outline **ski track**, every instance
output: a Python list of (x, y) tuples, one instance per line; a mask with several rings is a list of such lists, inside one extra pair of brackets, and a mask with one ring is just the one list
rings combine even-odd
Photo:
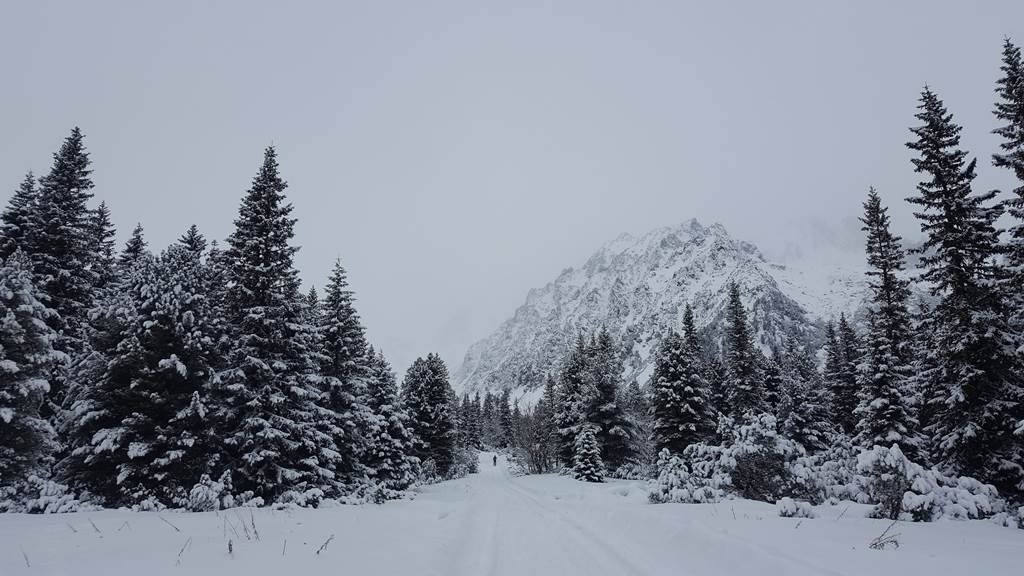
[[(734, 574), (851, 576), (920, 573), (939, 575), (1012, 573), (1013, 558), (1024, 557), (1024, 533), (983, 522), (954, 522), (900, 526), (906, 546), (898, 550), (874, 551), (865, 547), (888, 523), (850, 513), (842, 522), (832, 519), (803, 520), (778, 518), (773, 505), (740, 500), (714, 505), (648, 505), (643, 483), (624, 481), (589, 484), (554, 475), (514, 477), (503, 456), (492, 466), (492, 453), (482, 453), (479, 474), (423, 488), (415, 499), (366, 506), (287, 510), (233, 510), (205, 513), (144, 513), (110, 510), (60, 515), (0, 515), (0, 575), (116, 576), (122, 574), (220, 576), (228, 573), (255, 576), (341, 574), (413, 576), (662, 576), (699, 576)], [(260, 536), (250, 535), (246, 525), (259, 528)], [(822, 509), (826, 516), (835, 516), (839, 509)]]

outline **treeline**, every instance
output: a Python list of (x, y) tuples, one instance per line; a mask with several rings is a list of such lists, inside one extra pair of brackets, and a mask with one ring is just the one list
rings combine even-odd
[[(692, 310), (687, 306), (680, 332), (667, 335), (657, 353), (653, 375), (645, 389), (615, 381), (622, 370), (608, 335), (603, 331), (589, 342), (581, 338), (557, 377), (549, 379), (543, 399), (525, 417), (531, 431), (519, 444), (525, 459), (536, 472), (565, 465), (581, 478), (598, 481), (604, 473), (649, 476), (657, 474), (655, 454), (662, 450), (662, 468), (673, 455), (691, 475), (705, 452), (693, 447), (722, 445), (756, 435), (761, 443), (791, 441), (790, 460), (847, 446), (847, 454), (894, 447), (912, 463), (951, 477), (971, 477), (992, 485), (1013, 501), (1024, 497), (1024, 66), (1019, 48), (1006, 39), (994, 113), (999, 122), (1000, 150), (992, 156), (993, 167), (1009, 169), (1016, 185), (1005, 200), (995, 191), (976, 192), (973, 188), (977, 164), (960, 145), (960, 127), (930, 86), (922, 91), (908, 148), (914, 153), (913, 168), (921, 177), (916, 193), (908, 197), (925, 237), (917, 276), (909, 277), (902, 239), (892, 232), (886, 207), (875, 189), (869, 190), (860, 219), (863, 225), (870, 292), (866, 320), (857, 325), (843, 316), (827, 325), (823, 369), (819, 370), (816, 349), (794, 337), (767, 355), (755, 346), (738, 285), (730, 286), (723, 343), (703, 342), (695, 329)], [(912, 299), (911, 281), (927, 291), (928, 297)]]
[(453, 417), (457, 408), (445, 365), (435, 354), (416, 361), (407, 373), (401, 392), (386, 358), (368, 345), (343, 266), (337, 261), (321, 298), (314, 289), (302, 295), (291, 242), (295, 227), (274, 148), (267, 148), (261, 167), (241, 203), (233, 231), (224, 244), (208, 242), (194, 225), (160, 254), (150, 253), (140, 224), (121, 251), (116, 250), (109, 208), (103, 203), (92, 209), (91, 163), (80, 130), (75, 128), (55, 154), (50, 172), (38, 180), (29, 172), (0, 217), (0, 499), (7, 510), (48, 511), (72, 509), (81, 504), (203, 510), (245, 504), (317, 505), (323, 500), (383, 500), (397, 495), (419, 479), (445, 478), (464, 473), (476, 460), (460, 456)]

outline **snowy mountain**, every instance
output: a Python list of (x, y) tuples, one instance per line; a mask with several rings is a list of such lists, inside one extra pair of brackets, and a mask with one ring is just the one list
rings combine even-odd
[(823, 321), (842, 312), (853, 314), (861, 307), (867, 289), (862, 270), (834, 267), (796, 267), (770, 263), (753, 244), (733, 238), (720, 223), (706, 226), (693, 219), (678, 226), (657, 229), (638, 237), (625, 233), (602, 247), (580, 267), (567, 269), (546, 286), (529, 291), (525, 302), (494, 333), (470, 347), (454, 378), (457, 391), (513, 389), (514, 397), (533, 397), (545, 374), (555, 369), (579, 333), (606, 327), (625, 350), (625, 377), (646, 381), (652, 368), (652, 354), (667, 331), (679, 328), (686, 302), (693, 305), (697, 326), (715, 342), (720, 334), (729, 282), (738, 281), (760, 346), (766, 351), (780, 343), (788, 333), (815, 343), (822, 339)]

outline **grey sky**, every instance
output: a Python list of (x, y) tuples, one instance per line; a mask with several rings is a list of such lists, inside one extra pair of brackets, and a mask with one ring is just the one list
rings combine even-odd
[(522, 301), (528, 288), (544, 283), (622, 231), (641, 231), (691, 218), (721, 222), (734, 234), (781, 255), (795, 239), (810, 234), (818, 243), (859, 244), (854, 220), (868, 184), (878, 187), (905, 235), (917, 232), (903, 199), (916, 183), (905, 147), (918, 92), (930, 82), (965, 127), (964, 144), (980, 158), (980, 186), (1008, 188), (1009, 177), (990, 168), (993, 88), (1004, 34), (1024, 43), (1024, 2), (717, 2), (416, 2), (308, 3), (293, 2), (7, 2), (0, 9), (0, 60), (5, 80), (0, 96), (0, 198), (6, 200), (27, 169), (46, 172), (51, 154), (73, 125), (82, 126), (93, 158), (97, 197), (109, 203), (122, 240), (139, 220), (154, 248), (164, 247), (194, 221), (212, 239), (229, 234), (240, 198), (259, 165), (264, 145), (275, 143), (297, 217), (298, 265), (306, 282), (321, 286), (336, 255), (345, 263), (371, 337), (402, 371), (415, 356), (439, 350), (455, 369), (469, 343), (487, 334)]

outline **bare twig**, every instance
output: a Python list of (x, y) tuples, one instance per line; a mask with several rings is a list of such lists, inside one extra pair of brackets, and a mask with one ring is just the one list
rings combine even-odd
[(186, 549), (190, 546), (193, 537), (189, 537), (185, 542), (181, 549), (179, 551), (175, 565), (180, 565), (181, 563), (182, 556)]
[(891, 524), (878, 536), (869, 543), (869, 548), (877, 550), (885, 549), (887, 545), (892, 544), (895, 548), (899, 548), (899, 543), (898, 538), (900, 535), (899, 533), (893, 534), (888, 534), (890, 529), (896, 524), (897, 520), (893, 520)]
[(802, 519), (798, 521), (794, 527), (794, 529), (798, 529), (800, 526), (803, 520)]
[(91, 525), (94, 529), (100, 536), (102, 539), (102, 532), (97, 526), (91, 519), (92, 518), (88, 518), (88, 520)]
[(850, 506), (848, 505), (847, 507), (843, 509), (843, 510), (839, 516), (835, 518), (835, 521), (837, 521), (843, 517), (848, 510), (849, 510)]
[(29, 569), (31, 566), (28, 555), (27, 554), (23, 547), (24, 546), (19, 546), (21, 550), (22, 555), (26, 565)]
[(240, 534), (236, 530), (232, 520), (226, 515), (225, 514), (226, 525), (231, 529), (234, 534), (236, 538), (240, 539), (241, 538)]
[(229, 539), (227, 545), (229, 556), (233, 557), (233, 540)]
[(180, 528), (179, 528), (161, 516), (158, 515), (158, 518), (170, 526), (178, 532), (180, 533), (181, 532)]
[(68, 527), (75, 533), (79, 532), (78, 531), (77, 529), (68, 522), (65, 522)]
[(323, 551), (326, 549), (330, 542), (334, 539), (335, 535), (333, 534), (317, 549), (316, 554), (318, 555)]
[(736, 520), (736, 515), (735, 511), (734, 506), (731, 506), (731, 510), (733, 519)]
[(255, 524), (253, 511), (250, 508), (250, 521), (254, 536), (257, 541), (260, 541), (260, 536)]
[(283, 543), (282, 550), (282, 556), (285, 556), (287, 545), (287, 538), (285, 538)]
[(243, 530), (246, 540), (251, 540), (252, 538), (250, 534), (247, 526), (240, 514), (236, 510), (236, 516), (238, 519)]
[(127, 527), (127, 528), (131, 529), (129, 522), (127, 520), (123, 522), (123, 523), (118, 529), (117, 531), (120, 532), (123, 528)]

